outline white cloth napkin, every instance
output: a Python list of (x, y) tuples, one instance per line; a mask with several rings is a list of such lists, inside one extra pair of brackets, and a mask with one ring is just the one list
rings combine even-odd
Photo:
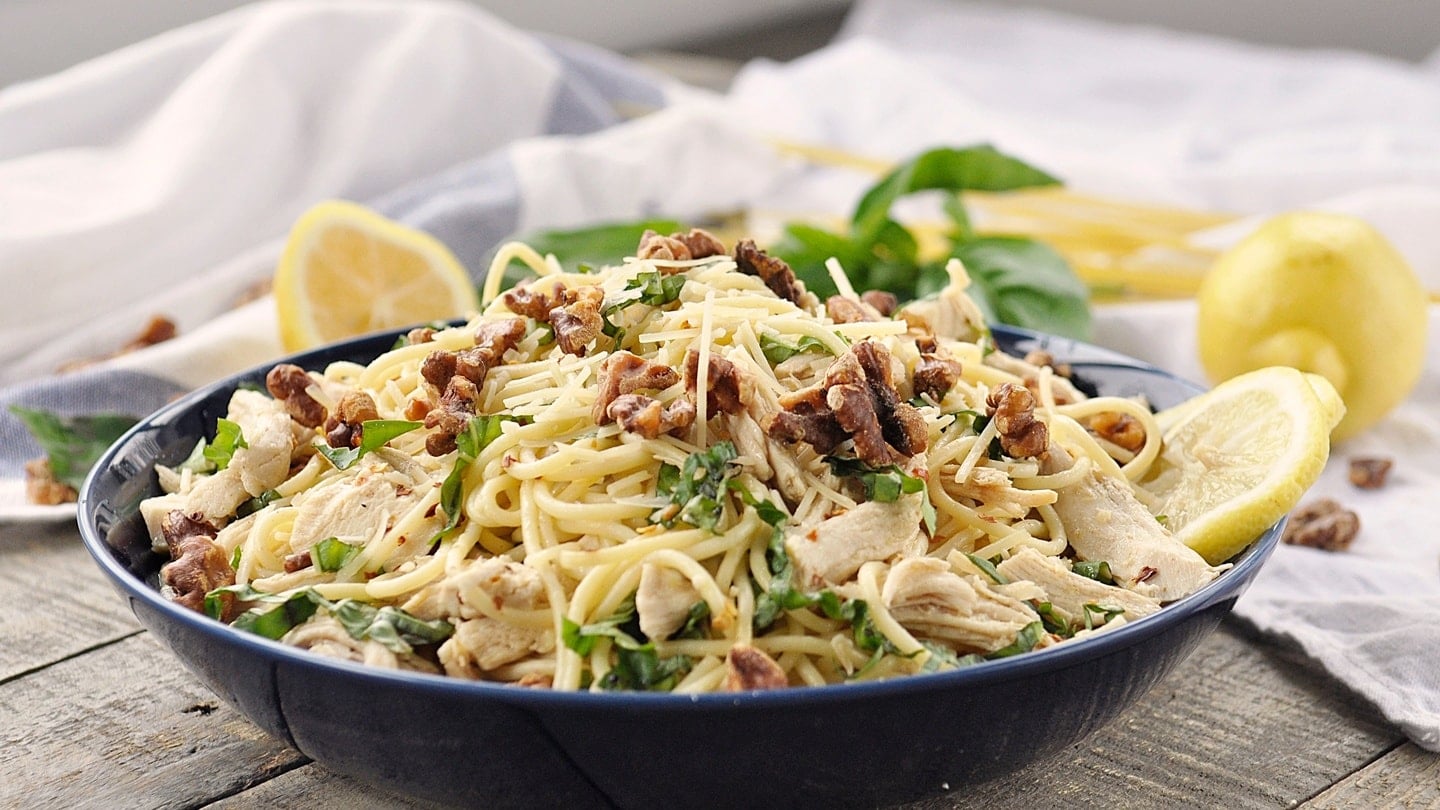
[[(871, 177), (786, 163), (765, 146), (765, 135), (826, 144), (894, 160), (934, 145), (989, 141), (1055, 172), (1083, 191), (1258, 214), (1322, 204), (1373, 218), (1413, 261), (1432, 290), (1440, 287), (1440, 148), (1440, 73), (1356, 55), (1275, 51), (1156, 31), (1086, 23), (1051, 14), (916, 0), (876, 0), (858, 5), (840, 42), (791, 65), (752, 64), (723, 101), (680, 92), (601, 52), (528, 39), (463, 6), (377, 2), (267, 4), (176, 33), (56, 77), (0, 94), (0, 279), (18, 291), (40, 266), (53, 293), (0, 302), (0, 400), (78, 411), (143, 405), (277, 354), (270, 301), (226, 312), (232, 293), (273, 266), (278, 240), (297, 211), (324, 195), (357, 197), (437, 234), (476, 272), (495, 243), (512, 232), (655, 214), (689, 217), (746, 207), (845, 213)], [(1423, 746), (1440, 751), (1440, 681), (1431, 662), (1440, 648), (1440, 536), (1426, 529), (1440, 514), (1433, 492), (1440, 476), (1440, 333), (1432, 326), (1427, 371), (1412, 398), (1380, 426), (1340, 447), (1314, 494), (1333, 494), (1359, 513), (1366, 528), (1350, 552), (1332, 555), (1281, 547), (1236, 610), (1262, 630), (1291, 638)], [(1101, 306), (1096, 315), (1096, 341), (1200, 380), (1193, 341), (1192, 303)], [(184, 336), (71, 378), (37, 377), (56, 360), (114, 345), (162, 301), (180, 304)], [(1344, 460), (1361, 452), (1397, 458), (1393, 482), (1378, 492), (1357, 493), (1344, 482)], [(662, 113), (587, 136), (556, 136), (608, 126), (607, 107), (619, 100), (653, 106), (684, 98)], [(29, 446), (0, 411), (0, 477), (15, 475)], [(1253, 220), (1209, 235), (1218, 246), (1242, 236)]]

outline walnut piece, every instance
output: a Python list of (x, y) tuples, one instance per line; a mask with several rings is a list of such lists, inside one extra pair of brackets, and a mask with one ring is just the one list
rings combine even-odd
[(47, 457), (41, 457), (25, 462), (25, 477), (26, 497), (28, 502), (41, 505), (54, 505), (76, 502), (79, 494), (73, 487), (55, 478), (53, 471)]
[(732, 692), (782, 688), (788, 686), (788, 680), (782, 668), (764, 652), (749, 645), (737, 643), (731, 647), (726, 658), (726, 674), (725, 689)]
[(693, 424), (696, 416), (696, 408), (688, 399), (678, 398), (665, 405), (653, 398), (642, 394), (625, 394), (616, 398), (606, 409), (607, 416), (627, 431), (638, 434), (649, 439), (658, 438), (661, 434), (675, 433)]
[(912, 387), (917, 395), (929, 395), (934, 402), (940, 402), (959, 380), (962, 372), (961, 363), (942, 350), (933, 336), (923, 336), (916, 339), (917, 348), (921, 353), (912, 377)]
[[(201, 518), (191, 516), (180, 510), (173, 510), (162, 519), (162, 533), (173, 560), (164, 565), (160, 572), (161, 581), (170, 590), (172, 601), (197, 612), (204, 612), (205, 595), (214, 589), (233, 585), (235, 581), (234, 573), (224, 552), (214, 541), (217, 531), (216, 527)], [(223, 596), (224, 612), (222, 619), (227, 621), (234, 606), (233, 594)]]
[(1095, 415), (1087, 420), (1086, 427), (1100, 437), (1131, 452), (1138, 452), (1143, 448), (1146, 437), (1142, 424), (1135, 418), (1127, 414), (1107, 411)]
[(267, 390), (283, 407), (295, 422), (305, 427), (312, 428), (319, 427), (326, 418), (326, 408), (310, 395), (307, 390), (314, 382), (307, 372), (295, 364), (278, 364), (267, 373), (265, 382)]
[(781, 410), (768, 420), (767, 431), (781, 441), (805, 441), (822, 453), (827, 453), (847, 438), (853, 438), (858, 459), (873, 467), (883, 467), (923, 451), (929, 441), (924, 420), (913, 406), (900, 401), (894, 387), (891, 356), (881, 343), (868, 340), (858, 343), (831, 364), (823, 383), (780, 397)]
[(646, 360), (628, 351), (621, 350), (604, 359), (597, 376), (596, 399), (592, 407), (592, 415), (597, 425), (604, 425), (616, 421), (608, 409), (621, 396), (643, 390), (659, 391), (673, 385), (681, 379), (673, 368)]
[(1349, 480), (1355, 487), (1363, 489), (1379, 489), (1384, 487), (1393, 464), (1392, 460), (1388, 458), (1372, 457), (1353, 457), (1349, 463)]
[(778, 296), (807, 309), (816, 303), (816, 297), (807, 291), (788, 264), (779, 258), (770, 256), (758, 248), (752, 240), (743, 240), (736, 245), (734, 257), (739, 269), (746, 274), (759, 276), (769, 289)]
[(566, 291), (567, 304), (550, 310), (549, 321), (555, 332), (556, 341), (564, 352), (578, 356), (584, 356), (589, 343), (603, 332), (604, 322), (601, 312), (604, 296), (603, 290), (594, 285)]
[(363, 422), (380, 419), (375, 402), (370, 395), (362, 391), (352, 391), (344, 395), (336, 407), (335, 411), (326, 421), (324, 426), (327, 443), (332, 447), (358, 447), (362, 440)]
[(988, 414), (994, 419), (1003, 452), (1013, 458), (1036, 457), (1046, 452), (1049, 446), (1048, 429), (1045, 423), (1034, 419), (1035, 397), (1028, 389), (1021, 385), (1007, 382), (992, 390), (986, 400)]
[(1347, 550), (1359, 533), (1360, 523), (1357, 513), (1343, 508), (1335, 499), (1323, 498), (1292, 511), (1281, 539), (1287, 544), (1298, 545), (1334, 552)]
[[(708, 361), (706, 408), (707, 419), (720, 413), (735, 414), (745, 410), (741, 376), (737, 367), (729, 361), (711, 354)], [(684, 382), (690, 399), (693, 403), (697, 397), (699, 369), (699, 350), (691, 349), (686, 356)]]
[(692, 229), (687, 233), (673, 233), (667, 237), (647, 229), (642, 236), (637, 249), (637, 258), (644, 259), (675, 261), (686, 261), (720, 255), (724, 255), (726, 251), (722, 243), (710, 233), (701, 229)]
[(839, 295), (829, 296), (826, 302), (826, 311), (831, 320), (838, 324), (862, 322), (874, 322), (884, 320), (884, 316), (874, 307), (864, 301)]

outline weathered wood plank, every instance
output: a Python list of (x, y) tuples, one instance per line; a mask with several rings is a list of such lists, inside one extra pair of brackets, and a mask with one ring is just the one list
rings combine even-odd
[(347, 777), (335, 774), (314, 763), (287, 772), (238, 794), (205, 806), (211, 810), (269, 810), (276, 807), (303, 807), (307, 810), (351, 810), (360, 806), (370, 810), (433, 810), (443, 806), (423, 801), (396, 796), (379, 791)]
[(1054, 758), (1030, 766), (1005, 779), (912, 805), (912, 810), (969, 807), (1019, 808), (1040, 807), (1097, 807), (1170, 808), (1181, 806), (1244, 808), (1286, 807), (1310, 797), (1351, 773), (1403, 739), (1399, 732), (1385, 725), (1352, 696), (1288, 652), (1253, 640), (1226, 624), (1171, 675), (1112, 724)]
[(0, 682), (102, 643), (110, 642), (137, 631), (139, 627), (132, 614), (104, 578), (84, 548), (73, 523), (27, 525), (0, 524), (0, 618)]
[(0, 686), (0, 807), (125, 807), (174, 808), (193, 807), (220, 796), (229, 795), (306, 762), (304, 756), (272, 738), (222, 704), (148, 635), (143, 633), (18, 678)]
[(1380, 810), (1387, 808), (1440, 808), (1440, 753), (1428, 752), (1411, 743), (1406, 743), (1302, 805), (1305, 810), (1324, 810), (1362, 807)]

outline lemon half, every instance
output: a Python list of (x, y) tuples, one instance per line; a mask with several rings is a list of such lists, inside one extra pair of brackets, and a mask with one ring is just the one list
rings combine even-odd
[(325, 201), (306, 211), (292, 228), (275, 273), (274, 288), (282, 345), (292, 352), (375, 331), (465, 315), (477, 308), (476, 290), (467, 273), (446, 246), (428, 234), (393, 221), (353, 202)]
[(1162, 453), (1140, 486), (1155, 496), (1154, 514), (1163, 516), (1172, 533), (1214, 565), (1241, 551), (1294, 506), (1322, 472), (1328, 458), (1330, 429), (1343, 417), (1343, 405), (1325, 378), (1286, 367), (1270, 367), (1240, 375), (1189, 401), (1157, 416), (1163, 431)]

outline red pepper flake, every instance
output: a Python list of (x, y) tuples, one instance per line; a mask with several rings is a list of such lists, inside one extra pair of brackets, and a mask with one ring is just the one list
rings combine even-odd
[(1149, 580), (1159, 573), (1158, 569), (1148, 566), (1144, 566), (1136, 578), (1137, 583), (1145, 582)]

